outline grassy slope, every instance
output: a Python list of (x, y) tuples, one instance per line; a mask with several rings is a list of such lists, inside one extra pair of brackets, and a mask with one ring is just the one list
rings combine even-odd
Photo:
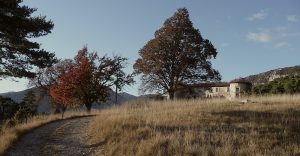
[(255, 103), (242, 104), (238, 102), (232, 102), (225, 100), (201, 101), (202, 100), (188, 101), (143, 102), (139, 101), (122, 106), (102, 111), (92, 124), (89, 126), (90, 144), (97, 147), (97, 155), (103, 154), (106, 155), (293, 155), (300, 154), (300, 95), (295, 96), (284, 96), (252, 98)]

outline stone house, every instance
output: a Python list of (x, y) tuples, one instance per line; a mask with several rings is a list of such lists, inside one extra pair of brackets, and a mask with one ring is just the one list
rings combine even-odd
[(238, 78), (233, 80), (229, 82), (209, 83), (205, 83), (189, 85), (181, 85), (179, 89), (175, 92), (175, 96), (174, 94), (175, 99), (179, 99), (200, 98), (223, 98), (232, 99), (241, 97), (241, 95), (250, 91), (251, 87), (251, 83), (242, 78)]

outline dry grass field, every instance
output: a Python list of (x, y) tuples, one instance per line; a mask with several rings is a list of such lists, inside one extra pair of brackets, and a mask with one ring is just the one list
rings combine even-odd
[[(0, 155), (4, 155), (5, 151), (21, 136), (27, 132), (35, 128), (39, 127), (43, 125), (54, 121), (61, 120), (61, 115), (59, 114), (55, 115), (47, 115), (35, 116), (29, 119), (27, 123), (17, 124), (16, 126), (12, 127), (0, 127), (0, 142), (1, 140), (0, 147)], [(64, 119), (68, 119), (76, 117), (84, 116), (88, 115), (87, 113), (83, 112), (66, 112), (65, 115)]]
[(206, 155), (210, 156), (217, 155), (279, 155), (277, 156), (286, 155), (290, 156), (295, 155), (300, 155), (300, 95), (284, 95), (280, 96), (260, 97), (250, 97), (251, 102), (243, 104), (238, 101), (218, 100), (160, 101), (162, 102), (148, 101), (137, 101), (126, 104), (122, 106), (101, 111), (94, 121), (88, 127), (90, 137), (89, 142), (90, 145), (96, 147), (96, 155), (162, 155), (166, 156), (181, 155)]

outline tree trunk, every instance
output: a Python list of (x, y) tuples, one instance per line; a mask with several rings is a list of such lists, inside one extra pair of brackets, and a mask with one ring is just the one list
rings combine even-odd
[(90, 113), (91, 111), (92, 103), (86, 103), (85, 105), (87, 109), (87, 112)]
[(64, 118), (64, 114), (66, 110), (66, 107), (64, 106), (63, 105), (61, 109), (62, 117), (61, 115), (62, 119)]
[(169, 99), (172, 100), (174, 99), (174, 91), (169, 91)]
[(118, 96), (117, 98), (118, 94), (118, 89), (116, 84), (115, 93), (115, 105), (117, 105), (117, 104)]

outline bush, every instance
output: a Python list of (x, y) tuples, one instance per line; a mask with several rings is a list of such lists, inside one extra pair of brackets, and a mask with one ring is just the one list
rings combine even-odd
[(19, 122), (13, 118), (10, 119), (6, 120), (4, 123), (2, 128), (8, 128), (13, 127)]
[(16, 112), (19, 108), (19, 104), (15, 102), (10, 98), (0, 96), (0, 120), (5, 120), (13, 117)]
[(28, 115), (28, 110), (25, 109), (27, 108), (20, 108), (15, 114), (13, 118), (15, 120), (18, 122), (24, 122), (24, 120), (27, 124), (27, 119), (30, 115), (29, 113)]

